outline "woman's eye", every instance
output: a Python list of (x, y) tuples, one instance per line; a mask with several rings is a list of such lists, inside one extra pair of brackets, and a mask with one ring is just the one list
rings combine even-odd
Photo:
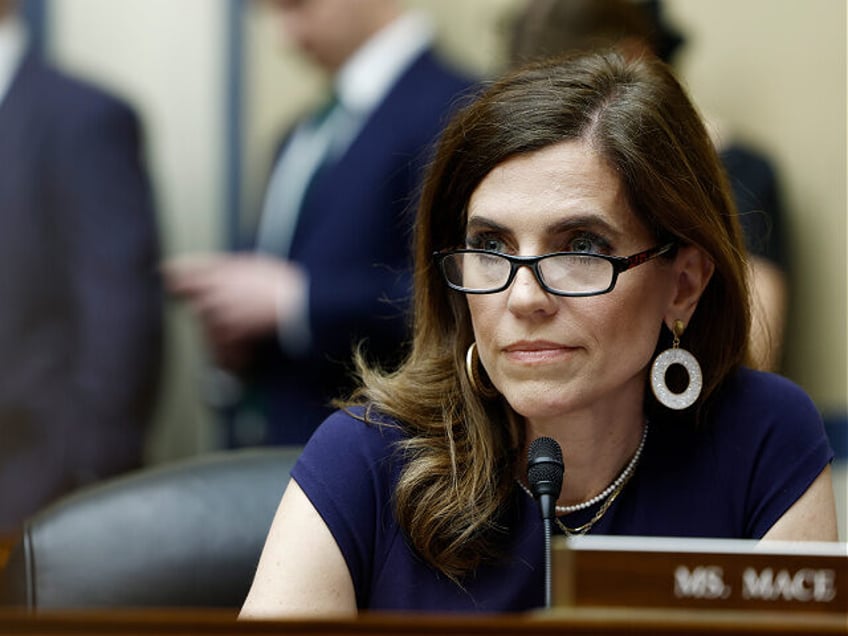
[(595, 235), (587, 234), (583, 234), (573, 238), (566, 243), (567, 251), (589, 253), (604, 253), (609, 252), (609, 245), (607, 241)]
[(492, 251), (503, 252), (505, 251), (505, 244), (503, 240), (494, 237), (486, 236), (475, 236), (473, 237), (469, 237), (466, 241), (468, 248)]

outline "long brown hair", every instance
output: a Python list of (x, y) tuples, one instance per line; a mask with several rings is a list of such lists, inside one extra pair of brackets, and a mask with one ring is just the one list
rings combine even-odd
[[(488, 172), (509, 158), (567, 140), (586, 139), (614, 167), (626, 189), (631, 207), (659, 240), (699, 246), (715, 262), (715, 270), (685, 334), (685, 345), (699, 360), (705, 377), (702, 398), (693, 410), (699, 412), (729, 372), (745, 360), (749, 323), (744, 254), (740, 230), (717, 156), (701, 120), (678, 82), (664, 64), (652, 59), (628, 60), (608, 51), (550, 61), (518, 70), (491, 85), (478, 99), (455, 117), (443, 133), (424, 185), (416, 225), (414, 285), (414, 328), (411, 352), (399, 370), (388, 373), (359, 364), (363, 384), (355, 398), (399, 420), (410, 436), (403, 446), (407, 459), (396, 493), (396, 516), (414, 548), (434, 567), (456, 580), (497, 553), (501, 529), (499, 516), (514, 488), (516, 452), (525, 443), (518, 417), (503, 399), (483, 400), (469, 384), (464, 368), (465, 352), (474, 338), (465, 297), (446, 288), (433, 262), (432, 252), (464, 244), (467, 202)], [(646, 400), (653, 419), (665, 416), (655, 402)], [(669, 345), (667, 332), (657, 342), (657, 351)]]

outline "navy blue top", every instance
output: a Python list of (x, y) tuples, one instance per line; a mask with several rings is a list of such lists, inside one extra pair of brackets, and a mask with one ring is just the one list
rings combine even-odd
[[(604, 516), (591, 530), (592, 534), (732, 538), (760, 538), (804, 492), (833, 457), (817, 408), (800, 388), (781, 376), (743, 369), (736, 374), (719, 397), (712, 420), (701, 426), (651, 424), (641, 460), (631, 480)], [(513, 506), (506, 520), (510, 530), (503, 560), (483, 566), (460, 587), (426, 564), (409, 546), (394, 517), (392, 495), (404, 460), (395, 443), (405, 435), (402, 428), (369, 425), (340, 410), (328, 418), (317, 430), (291, 473), (327, 524), (347, 562), (360, 609), (435, 611), (520, 611), (544, 605), (543, 528), (536, 502), (516, 486)], [(572, 528), (593, 517), (596, 507), (561, 518)]]

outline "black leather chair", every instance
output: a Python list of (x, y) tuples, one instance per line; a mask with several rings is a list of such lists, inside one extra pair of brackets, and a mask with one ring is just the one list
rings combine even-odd
[(141, 470), (90, 487), (63, 498), (34, 516), (25, 524), (20, 542), (12, 549), (6, 568), (0, 571), (0, 605), (26, 606), (29, 610), (122, 607), (239, 607), (245, 598), (273, 516), (300, 447), (223, 451)]

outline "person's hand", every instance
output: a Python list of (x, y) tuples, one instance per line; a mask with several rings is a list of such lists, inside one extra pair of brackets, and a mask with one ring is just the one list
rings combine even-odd
[(306, 297), (306, 277), (301, 268), (289, 262), (266, 256), (251, 254), (236, 255), (193, 255), (169, 261), (163, 268), (167, 288), (172, 294), (187, 301), (200, 322), (218, 363), (229, 368), (238, 368), (242, 366), (252, 341), (274, 333), (280, 324), (302, 312)]

